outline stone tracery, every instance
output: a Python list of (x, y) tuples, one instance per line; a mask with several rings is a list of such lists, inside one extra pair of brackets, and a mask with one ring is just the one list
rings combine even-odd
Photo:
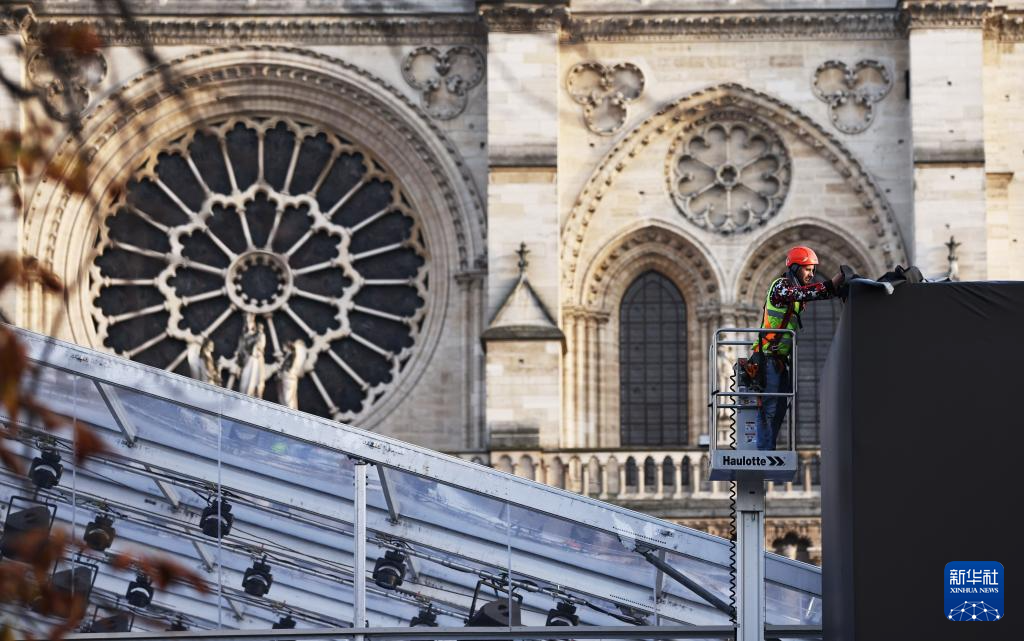
[[(97, 333), (107, 346), (131, 358), (184, 373), (189, 350), (211, 339), (216, 372), (223, 370), (229, 387), (245, 375), (243, 349), (235, 350), (243, 325), (266, 336), (265, 374), (246, 387), (259, 390), (276, 373), (301, 373), (297, 393), (299, 407), (346, 421), (363, 413), (382, 396), (410, 356), (427, 308), (427, 252), (416, 214), (406, 200), (398, 181), (378, 164), (369, 152), (330, 131), (286, 119), (249, 117), (214, 123), (195, 130), (146, 158), (101, 228), (96, 258), (91, 267), (91, 297)], [(303, 364), (285, 363), (296, 351), (302, 342)]]
[(667, 173), (669, 190), (678, 209), (689, 221), (705, 229), (725, 234), (747, 231), (766, 222), (778, 212), (784, 203), (790, 180), (790, 160), (785, 146), (769, 126), (758, 119), (739, 111), (724, 110), (713, 113), (686, 126), (670, 146)]

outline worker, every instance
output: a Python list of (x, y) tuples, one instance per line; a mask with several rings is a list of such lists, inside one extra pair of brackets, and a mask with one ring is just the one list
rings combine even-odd
[[(796, 331), (801, 325), (800, 315), (806, 302), (833, 298), (844, 284), (842, 271), (829, 280), (814, 282), (815, 272), (819, 262), (815, 252), (806, 246), (797, 246), (787, 251), (785, 272), (771, 283), (765, 298), (762, 329), (786, 328)], [(754, 344), (748, 369), (766, 393), (789, 393), (792, 389), (792, 375), (790, 359), (793, 335), (786, 333), (763, 333)], [(756, 446), (758, 450), (774, 450), (779, 431), (788, 408), (788, 399), (781, 397), (763, 397), (756, 424)]]

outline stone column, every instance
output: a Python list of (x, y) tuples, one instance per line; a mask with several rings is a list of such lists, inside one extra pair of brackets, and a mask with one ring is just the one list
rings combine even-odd
[(598, 442), (598, 365), (599, 357), (598, 353), (599, 347), (597, 334), (598, 330), (598, 320), (593, 314), (589, 314), (586, 319), (587, 351), (586, 357), (587, 373), (585, 384), (586, 404), (586, 418), (584, 424), (584, 436), (583, 443), (585, 447), (591, 448), (596, 446)]
[[(559, 33), (567, 12), (565, 3), (536, 4), (478, 0), (478, 10), (488, 31), (487, 51), (488, 241), (488, 320), (494, 317), (517, 281), (516, 250), (524, 242), (529, 250), (530, 285), (537, 297), (556, 322), (562, 318), (559, 295), (559, 225), (557, 199), (558, 90), (558, 53)], [(556, 383), (550, 391), (553, 396), (544, 398), (543, 403), (556, 408), (556, 420), (567, 420), (561, 391)], [(576, 447), (563, 423), (553, 432), (561, 447)], [(574, 351), (579, 347), (571, 331), (568, 347)], [(567, 363), (564, 377), (570, 373)], [(561, 372), (561, 361), (556, 372)]]
[[(16, 253), (20, 251), (21, 221), (19, 202), (22, 197), (17, 166), (0, 167), (0, 253)], [(23, 8), (16, 5), (6, 9), (11, 13), (0, 17), (0, 70), (7, 79), (19, 84), (24, 84), (24, 61), (17, 51), (22, 44), (22, 25), (33, 19), (31, 10), (26, 4)], [(0, 88), (0, 131), (21, 131), (21, 105), (4, 89)], [(19, 323), (17, 303), (18, 295), (17, 287), (8, 287), (0, 297), (0, 312), (9, 322)]]
[(523, 241), (529, 248), (531, 283), (543, 304), (559, 318), (559, 230), (557, 200), (556, 166), (558, 133), (558, 37), (565, 11), (564, 7), (551, 7), (556, 3), (521, 7), (506, 2), (480, 1), (479, 10), (488, 31), (487, 59), (488, 149), (489, 175), (488, 197), (489, 315), (493, 316), (517, 278), (515, 251)]
[(481, 346), (480, 337), (484, 327), (481, 313), (484, 293), (485, 270), (466, 270), (455, 275), (455, 279), (459, 286), (459, 290), (465, 301), (464, 332), (464, 370), (463, 377), (464, 393), (463, 420), (465, 424), (465, 438), (464, 447), (470, 451), (476, 451), (486, 446), (483, 380), (484, 356)]
[(600, 465), (601, 479), (601, 489), (599, 497), (597, 497), (603, 500), (608, 498), (608, 465), (606, 461)]
[(960, 241), (960, 277), (963, 281), (988, 278), (988, 238), (985, 201), (985, 156), (983, 126), (983, 21), (989, 3), (976, 0), (937, 2), (929, 0), (903, 0), (903, 9), (909, 21), (909, 85), (911, 108), (914, 174), (914, 205), (911, 260), (928, 276), (944, 275), (947, 270), (945, 243), (952, 234)]
[(801, 459), (803, 464), (803, 479), (802, 477), (803, 485), (803, 490), (806, 492), (810, 492), (812, 487), (811, 478), (811, 455), (801, 455)]
[(569, 310), (563, 316), (563, 328), (566, 338), (567, 352), (563, 362), (563, 419), (561, 432), (562, 436), (561, 448), (578, 448), (577, 438), (576, 419), (577, 403), (576, 405), (577, 378), (576, 359), (579, 347), (576, 331), (577, 326), (576, 315)]
[(678, 497), (682, 495), (682, 468), (681, 459), (675, 462), (676, 464), (674, 470), (674, 489), (673, 496)]

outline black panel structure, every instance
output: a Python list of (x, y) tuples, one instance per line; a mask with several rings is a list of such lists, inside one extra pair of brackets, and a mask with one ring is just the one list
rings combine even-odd
[[(1014, 609), (1022, 565), (1018, 525), (1020, 449), (1014, 446), (1020, 439), (1022, 366), (1024, 362), (1024, 282), (907, 283), (888, 296), (881, 289), (853, 286), (826, 364), (822, 386), (822, 481), (824, 634), (829, 641), (896, 639), (1024, 639), (1024, 613)], [(976, 624), (947, 620), (943, 602), (945, 565), (952, 561), (999, 561), (1009, 576), (1010, 592), (1003, 620)]]

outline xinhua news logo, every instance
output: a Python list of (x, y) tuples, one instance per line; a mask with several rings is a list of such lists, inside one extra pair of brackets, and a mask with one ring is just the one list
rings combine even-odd
[(951, 621), (999, 621), (1004, 615), (1004, 592), (1005, 578), (1002, 564), (990, 561), (954, 561), (945, 565), (945, 580), (944, 604), (946, 618)]

